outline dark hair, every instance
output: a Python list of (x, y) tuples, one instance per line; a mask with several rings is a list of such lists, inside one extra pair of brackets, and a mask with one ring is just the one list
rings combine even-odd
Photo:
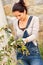
[(24, 12), (25, 9), (27, 14), (27, 6), (26, 8), (25, 4), (23, 0), (21, 0), (17, 3), (15, 3), (12, 9), (12, 12), (19, 11), (20, 12)]

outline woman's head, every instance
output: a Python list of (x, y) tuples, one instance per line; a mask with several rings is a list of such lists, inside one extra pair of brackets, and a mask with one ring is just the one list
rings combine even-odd
[(27, 14), (27, 6), (26, 8), (25, 4), (23, 0), (21, 0), (17, 3), (15, 3), (12, 9), (13, 15), (17, 17), (18, 19), (23, 18), (24, 18), (25, 14)]

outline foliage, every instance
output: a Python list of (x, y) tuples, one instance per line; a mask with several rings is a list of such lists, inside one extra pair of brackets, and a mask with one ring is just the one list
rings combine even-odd
[[(6, 33), (8, 36), (8, 41), (6, 46), (1, 49), (3, 50), (0, 50), (0, 65), (24, 65), (22, 61), (21, 60), (17, 60), (16, 58), (17, 57), (13, 55), (17, 55), (16, 54), (17, 51), (23, 53), (21, 54), (29, 55), (30, 55), (30, 54), (26, 46), (25, 46), (23, 41), (22, 38), (20, 38), (16, 40), (15, 41), (13, 34), (12, 36), (11, 30), (7, 28), (0, 28), (0, 32), (2, 29), (4, 29)], [(40, 52), (43, 59), (43, 52), (42, 47), (43, 49), (43, 44), (41, 45), (39, 45)], [(4, 35), (1, 35), (0, 37), (0, 41), (3, 37), (4, 39)], [(15, 52), (15, 53), (14, 54), (14, 52)]]
[(43, 43), (41, 44), (39, 44), (39, 48), (40, 54), (43, 60)]
[[(26, 46), (25, 46), (23, 41), (22, 38), (20, 38), (16, 40), (15, 40), (13, 35), (12, 34), (10, 29), (5, 27), (1, 27), (3, 28), (0, 28), (0, 31), (3, 30), (5, 31), (8, 37), (8, 41), (6, 46), (1, 49), (3, 50), (0, 50), (0, 59), (1, 65), (21, 65), (19, 64), (23, 65), (22, 61), (21, 60), (17, 60), (15, 57), (14, 59), (14, 55), (16, 55), (16, 51), (21, 52), (24, 54), (28, 55), (29, 54), (30, 54)], [(0, 37), (0, 41), (3, 37), (4, 39), (4, 35), (1, 35)], [(15, 52), (15, 53), (14, 54), (14, 52)], [(16, 59), (16, 60), (15, 60), (15, 59)]]

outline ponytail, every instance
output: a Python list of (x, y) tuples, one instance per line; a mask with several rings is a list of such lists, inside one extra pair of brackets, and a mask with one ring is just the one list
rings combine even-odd
[(25, 6), (25, 4), (23, 0), (20, 0), (19, 3), (20, 4), (23, 6)]
[(12, 12), (16, 11), (23, 12), (24, 12), (25, 9), (27, 14), (27, 6), (26, 8), (25, 4), (23, 0), (19, 0), (19, 2), (14, 4), (13, 9), (12, 7)]

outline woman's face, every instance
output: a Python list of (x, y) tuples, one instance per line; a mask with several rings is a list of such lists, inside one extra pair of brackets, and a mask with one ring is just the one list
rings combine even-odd
[(25, 19), (26, 15), (26, 11), (22, 12), (16, 11), (12, 13), (14, 14), (13, 15), (20, 21), (23, 21)]

